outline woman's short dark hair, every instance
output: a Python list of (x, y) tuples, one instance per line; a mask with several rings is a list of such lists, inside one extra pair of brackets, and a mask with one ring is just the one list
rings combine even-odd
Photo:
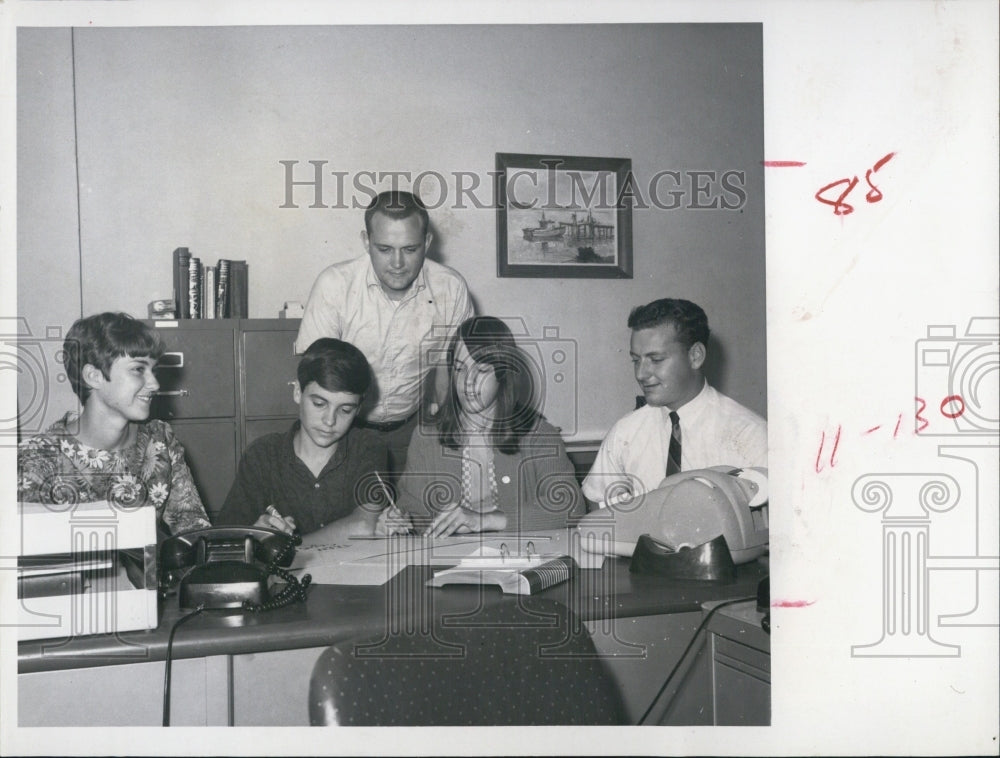
[(369, 388), (372, 380), (371, 368), (363, 353), (352, 344), (335, 338), (320, 338), (313, 342), (301, 357), (297, 370), (297, 377), (300, 390), (304, 391), (310, 382), (315, 382), (324, 389), (330, 392), (346, 392), (363, 396)]
[(695, 303), (683, 299), (663, 298), (633, 309), (628, 318), (628, 327), (633, 330), (639, 330), (671, 324), (675, 327), (678, 341), (688, 348), (699, 342), (707, 348), (710, 333), (707, 317), (703, 309)]
[(455, 358), (459, 343), (464, 344), (474, 362), (492, 367), (498, 384), (496, 404), (490, 438), (493, 445), (506, 455), (516, 453), (525, 434), (535, 426), (540, 416), (524, 398), (532, 397), (531, 386), (534, 379), (526, 356), (517, 346), (509, 327), (500, 319), (489, 316), (475, 316), (463, 322), (449, 343), (447, 354), (449, 385), (447, 396), (434, 419), (440, 440), (447, 448), (458, 449), (461, 445), (460, 406), (454, 380)]
[(81, 377), (84, 366), (91, 365), (99, 369), (105, 378), (109, 380), (112, 363), (119, 357), (148, 358), (157, 361), (164, 352), (163, 342), (158, 332), (124, 312), (104, 312), (77, 320), (71, 327), (66, 336), (63, 347), (63, 361), (71, 387), (82, 403), (86, 403), (91, 391)]

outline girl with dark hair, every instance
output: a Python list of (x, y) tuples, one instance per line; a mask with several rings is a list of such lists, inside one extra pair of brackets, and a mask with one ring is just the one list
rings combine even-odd
[(464, 532), (560, 528), (585, 512), (585, 504), (559, 432), (529, 404), (535, 374), (524, 352), (519, 349), (506, 323), (496, 318), (481, 315), (464, 321), (447, 348), (449, 391), (436, 416), (415, 430), (408, 451), (406, 468), (399, 482), (399, 504), (428, 536), (443, 536)]
[(106, 500), (125, 506), (154, 505), (159, 518), (172, 533), (208, 527), (210, 523), (185, 460), (184, 449), (168, 423), (149, 418), (152, 400), (160, 387), (153, 372), (164, 348), (157, 332), (127, 314), (107, 312), (77, 320), (67, 334), (62, 352), (67, 376), (83, 408), (80, 413), (70, 412), (42, 433), (23, 441), (18, 448), (18, 499), (23, 501), (56, 504)]

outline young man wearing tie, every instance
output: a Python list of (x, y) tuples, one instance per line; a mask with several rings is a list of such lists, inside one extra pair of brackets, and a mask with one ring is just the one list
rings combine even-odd
[(688, 300), (665, 298), (633, 309), (627, 321), (631, 330), (630, 353), (635, 376), (645, 398), (645, 405), (617, 421), (606, 436), (582, 488), (591, 505), (602, 503), (626, 490), (635, 495), (658, 488), (665, 477), (681, 471), (728, 464), (736, 468), (767, 467), (767, 424), (763, 418), (710, 386), (702, 373), (710, 331), (705, 311)]

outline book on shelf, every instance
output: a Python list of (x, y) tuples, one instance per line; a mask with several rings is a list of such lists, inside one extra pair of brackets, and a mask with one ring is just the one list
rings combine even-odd
[(190, 313), (190, 318), (195, 319), (201, 319), (201, 262), (199, 258), (192, 256), (189, 263), (189, 279), (188, 294)]
[(226, 259), (220, 259), (217, 265), (216, 286), (216, 290), (215, 294), (216, 302), (215, 310), (218, 318), (226, 318), (229, 314), (228, 304), (229, 286), (230, 262)]
[(190, 310), (188, 294), (190, 251), (187, 247), (177, 247), (173, 253), (173, 295), (175, 302), (175, 311), (177, 318), (190, 318)]
[(228, 318), (248, 318), (248, 266), (245, 260), (230, 260), (230, 273), (228, 307)]
[(200, 258), (192, 255), (187, 247), (179, 247), (173, 251), (173, 286), (176, 318), (248, 318), (248, 266), (245, 260), (219, 259), (216, 266), (203, 265)]
[(212, 319), (216, 318), (216, 272), (215, 267), (209, 266), (204, 266), (203, 289), (203, 317), (207, 319)]
[(475, 555), (463, 559), (456, 567), (436, 571), (426, 585), (432, 587), (441, 587), (451, 584), (498, 585), (505, 594), (531, 595), (568, 580), (576, 566), (574, 560), (569, 555), (531, 556), (526, 558), (508, 557), (502, 558), (486, 555)]

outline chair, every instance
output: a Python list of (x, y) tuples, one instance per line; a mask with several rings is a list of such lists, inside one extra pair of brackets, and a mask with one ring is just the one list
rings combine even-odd
[(627, 723), (619, 691), (602, 662), (587, 631), (564, 605), (550, 600), (507, 598), (465, 616), (439, 616), (424, 634), (392, 634), (340, 642), (323, 652), (314, 667), (310, 681), (309, 706), (311, 725), (411, 726), (532, 725), (610, 725)]

